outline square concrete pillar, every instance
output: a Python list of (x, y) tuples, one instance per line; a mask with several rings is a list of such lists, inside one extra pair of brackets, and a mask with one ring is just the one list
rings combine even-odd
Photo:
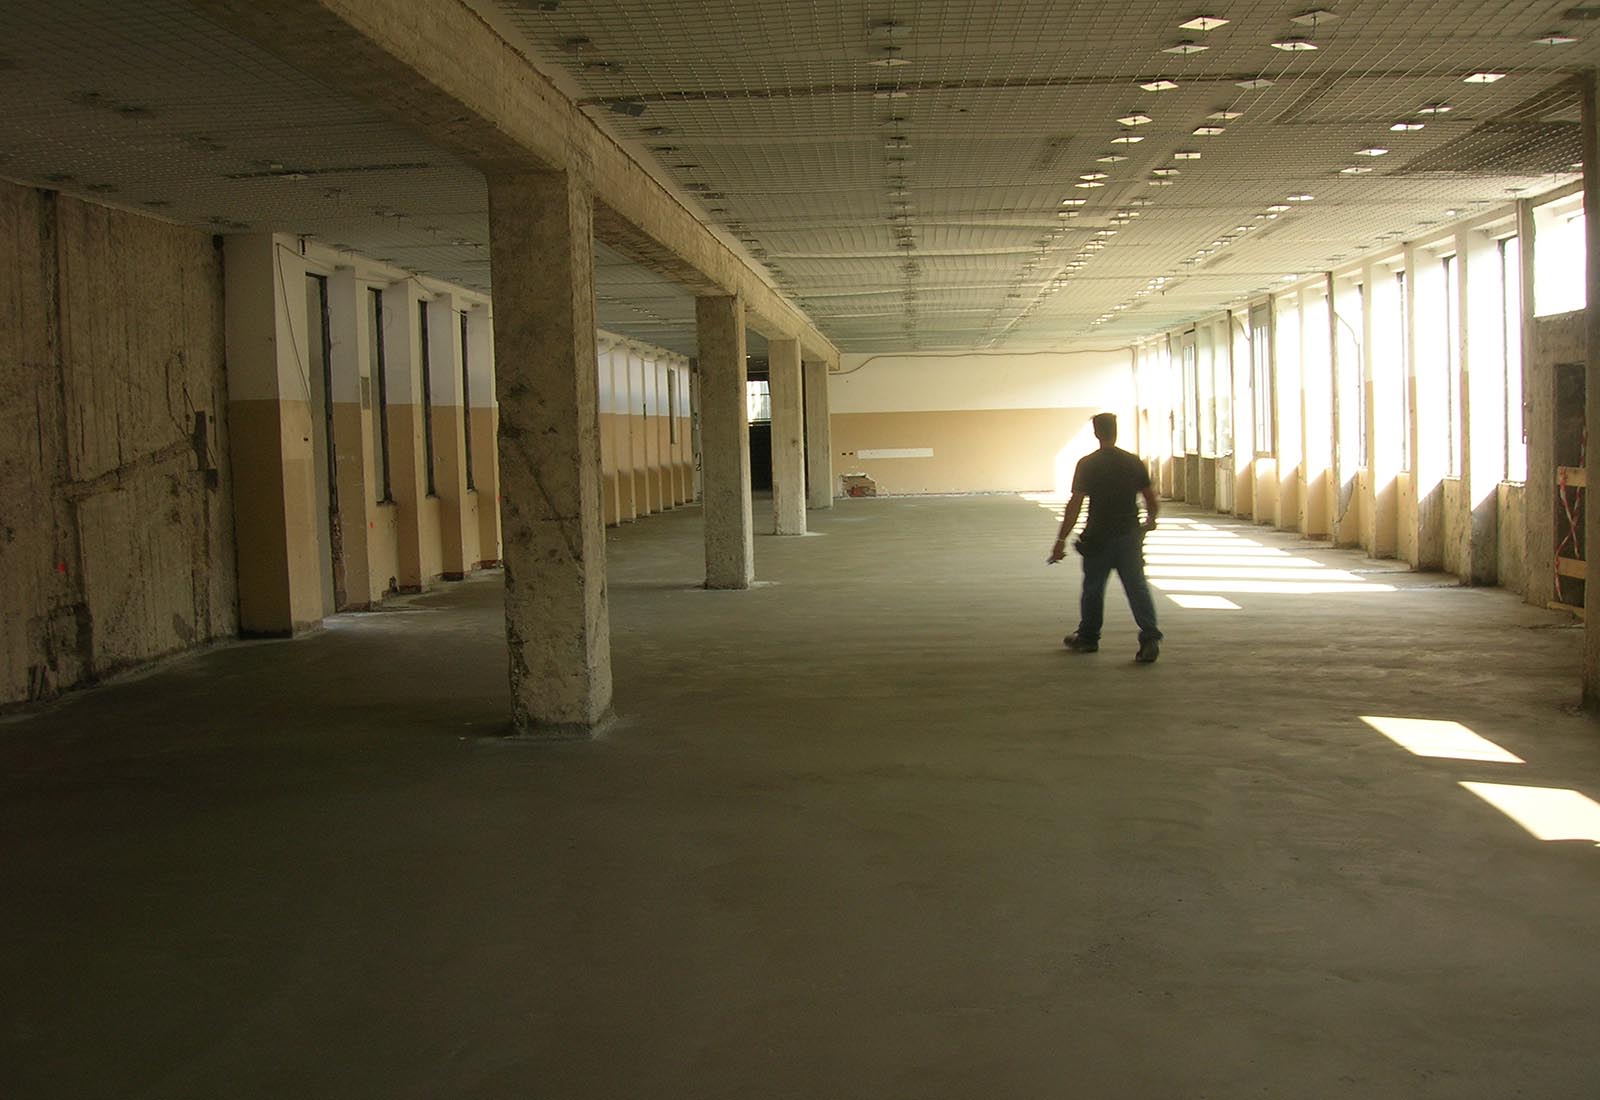
[(738, 295), (697, 298), (697, 329), (700, 375), (700, 411), (706, 569), (706, 587), (714, 589), (745, 589), (754, 579), (750, 459), (748, 428), (746, 346), (743, 305)]
[(833, 506), (834, 489), (831, 456), (831, 434), (828, 365), (825, 361), (807, 361), (804, 366), (804, 399), (805, 455), (808, 508), (827, 509)]
[(803, 535), (806, 531), (806, 501), (801, 351), (798, 340), (776, 339), (769, 342), (769, 385), (771, 405), (771, 458), (773, 493), (774, 533), (778, 535)]
[[(1586, 385), (1587, 485), (1600, 487), (1600, 405), (1600, 218), (1591, 214), (1600, 210), (1600, 105), (1597, 101), (1596, 78), (1592, 69), (1580, 77), (1581, 88), (1584, 164), (1583, 192), (1585, 209), (1591, 212), (1585, 223), (1586, 260)], [(1600, 578), (1591, 575), (1585, 586), (1585, 646), (1582, 683), (1582, 701), (1589, 710), (1600, 710)], [(1592, 548), (1600, 547), (1600, 507), (1585, 508), (1585, 544), (1591, 561), (1598, 557)], [(1538, 510), (1530, 507), (1530, 515), (1538, 515)]]
[(612, 688), (601, 503), (592, 198), (587, 188), (569, 174), (549, 172), (490, 177), (489, 185), (492, 278), (495, 290), (495, 364), (500, 423), (499, 446), (507, 629), (514, 728), (541, 737), (584, 737), (610, 714)]
[(229, 236), (225, 243), (227, 372), (241, 632), (248, 635), (290, 635), (312, 626), (332, 610), (326, 502), (328, 486), (320, 483), (314, 439), (324, 431), (322, 410), (317, 408), (307, 361), (306, 266), (290, 243), (270, 235)]

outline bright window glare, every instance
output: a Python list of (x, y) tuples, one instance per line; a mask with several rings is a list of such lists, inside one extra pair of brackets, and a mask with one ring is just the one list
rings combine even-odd
[(1460, 785), (1501, 811), (1539, 840), (1588, 840), (1600, 846), (1600, 804), (1575, 790), (1463, 781)]
[(1242, 610), (1239, 605), (1221, 596), (1193, 594), (1168, 594), (1168, 599), (1181, 608), (1196, 610)]
[(1177, 553), (1164, 550), (1158, 553), (1146, 554), (1146, 565), (1228, 565), (1261, 568), (1294, 567), (1307, 568), (1316, 567), (1321, 564), (1309, 558), (1299, 558), (1286, 555), (1250, 555), (1231, 550), (1225, 553), (1201, 553), (1197, 554)]
[(1506, 763), (1524, 763), (1522, 759), (1457, 722), (1452, 721), (1375, 716), (1360, 716), (1363, 721), (1406, 750), (1419, 756)]

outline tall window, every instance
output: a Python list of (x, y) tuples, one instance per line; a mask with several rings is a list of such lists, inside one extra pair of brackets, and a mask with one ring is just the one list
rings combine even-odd
[(1234, 447), (1232, 418), (1233, 392), (1232, 359), (1230, 352), (1230, 326), (1225, 322), (1220, 325), (1213, 325), (1212, 336), (1213, 389), (1215, 404), (1216, 451), (1220, 457), (1233, 454)]
[(432, 417), (430, 344), (428, 302), (418, 302), (420, 344), (422, 425), (425, 465), (426, 493), (429, 497), (436, 495)]
[(1460, 326), (1458, 291), (1458, 261), (1456, 255), (1448, 255), (1442, 260), (1444, 307), (1444, 319), (1446, 386), (1447, 476), (1458, 476), (1462, 470), (1460, 419), (1461, 415)]
[(1197, 352), (1194, 332), (1189, 332), (1182, 337), (1180, 344), (1184, 400), (1184, 441), (1186, 454), (1198, 454), (1200, 450), (1200, 396)]
[(1249, 314), (1255, 449), (1256, 456), (1271, 456), (1277, 449), (1276, 385), (1272, 346), (1271, 319), (1271, 307), (1269, 303), (1255, 306)]
[(1395, 272), (1396, 289), (1398, 297), (1399, 322), (1397, 340), (1399, 366), (1398, 377), (1400, 392), (1399, 396), (1400, 422), (1400, 469), (1409, 471), (1411, 467), (1411, 406), (1412, 402), (1410, 348), (1410, 313), (1407, 295), (1407, 279), (1405, 270)]
[(754, 423), (771, 422), (771, 401), (768, 381), (764, 379), (747, 381), (747, 414), (749, 422)]
[(1533, 249), (1535, 316), (1545, 316), (1584, 309), (1586, 302), (1586, 277), (1587, 255), (1584, 211), (1580, 192), (1535, 207), (1532, 212), (1535, 229)]
[(461, 386), (463, 425), (465, 484), (468, 491), (476, 489), (474, 478), (471, 399), (469, 364), (468, 318), (464, 312), (460, 316), (459, 334), (460, 338)]
[(667, 372), (667, 387), (668, 407), (667, 414), (669, 433), (669, 444), (675, 444), (679, 443), (678, 378), (677, 371), (670, 367)]
[(374, 425), (373, 438), (376, 499), (378, 503), (392, 502), (389, 431), (387, 412), (386, 362), (385, 357), (383, 291), (374, 287), (369, 292), (368, 327), (369, 343), (369, 372), (374, 398), (372, 411)]
[(1511, 235), (1498, 241), (1502, 291), (1502, 320), (1504, 379), (1504, 405), (1506, 416), (1504, 477), (1510, 481), (1525, 481), (1527, 474), (1527, 453), (1525, 441), (1522, 346), (1521, 257), (1520, 238)]

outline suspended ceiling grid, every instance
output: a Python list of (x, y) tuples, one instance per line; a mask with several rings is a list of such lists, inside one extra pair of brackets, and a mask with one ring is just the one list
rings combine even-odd
[[(1571, 74), (1600, 58), (1600, 8), (1490, 0), (1366, 0), (1326, 5), (1269, 2), (1179, 5), (1157, 0), (1106, 5), (1024, 0), (994, 2), (779, 4), (742, 0), (470, 0), (490, 22), (591, 109), (589, 113), (694, 199), (709, 221), (736, 237), (847, 351), (1069, 347), (1124, 342), (1258, 292), (1287, 276), (1347, 261), (1382, 241), (1414, 236), (1444, 220), (1571, 180), (1582, 150)], [(1200, 14), (1228, 20), (1210, 30), (1178, 26)], [(1505, 74), (1490, 84), (1462, 80), (1478, 71)]]
[[(421, 140), (374, 109), (330, 90), (175, 0), (9, 0), (0, 63), (0, 176), (134, 209), (215, 233), (274, 231), (298, 234), (470, 288), (490, 290), (486, 190), (480, 172)], [(598, 322), (607, 330), (684, 353), (694, 354), (694, 300), (676, 285), (601, 246), (596, 259)]]

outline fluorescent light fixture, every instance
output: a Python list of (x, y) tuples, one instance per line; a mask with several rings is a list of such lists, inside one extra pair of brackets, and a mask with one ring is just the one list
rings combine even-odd
[(873, 97), (876, 99), (885, 100), (904, 99), (909, 98), (909, 92), (897, 89), (882, 89), (873, 91)]
[(1394, 132), (1407, 132), (1418, 131), (1424, 128), (1425, 123), (1412, 121), (1402, 121), (1391, 125), (1390, 130)]
[(1211, 47), (1189, 41), (1183, 41), (1173, 46), (1164, 48), (1162, 52), (1180, 55), (1188, 55), (1206, 51)]
[(1153, 92), (1158, 92), (1177, 89), (1178, 84), (1168, 79), (1160, 79), (1152, 81), (1140, 83), (1139, 87), (1144, 91)]
[(1318, 9), (1305, 12), (1295, 16), (1291, 17), (1291, 22), (1301, 25), (1314, 27), (1321, 23), (1331, 22), (1339, 18), (1337, 14), (1331, 11), (1323, 9)]
[(1551, 31), (1533, 40), (1535, 44), (1555, 46), (1575, 43), (1578, 39), (1558, 31)]
[(1504, 78), (1505, 73), (1489, 71), (1478, 71), (1470, 74), (1463, 78), (1463, 82), (1477, 84), (1490, 84)]
[(1200, 31), (1209, 31), (1227, 24), (1229, 20), (1213, 16), (1198, 16), (1179, 24), (1179, 28)]
[(1165, 178), (1180, 174), (1179, 169), (1168, 168), (1154, 169), (1152, 175)]
[(1152, 117), (1143, 113), (1133, 113), (1131, 114), (1119, 117), (1116, 121), (1125, 126), (1129, 127), (1148, 124), (1153, 121)]
[(1112, 164), (1124, 161), (1129, 159), (1126, 155), (1112, 154), (1095, 158), (1097, 162), (1102, 163)]
[(910, 140), (903, 136), (895, 136), (886, 140), (884, 144), (884, 148), (909, 148), (912, 144)]
[(1143, 198), (1136, 198), (1129, 201), (1128, 205), (1134, 207), (1147, 207), (1154, 204), (1154, 200)]
[(1249, 90), (1256, 90), (1268, 88), (1274, 85), (1274, 81), (1264, 77), (1258, 77), (1234, 82), (1237, 86)]
[(1080, 213), (1075, 210), (1063, 210), (1057, 212), (1057, 216), (1064, 219), (1080, 217)]
[(1319, 49), (1316, 45), (1308, 40), (1301, 38), (1295, 37), (1274, 41), (1270, 44), (1273, 48), (1288, 52), (1294, 52), (1313, 51)]
[(1096, 181), (1087, 181), (1074, 184), (1078, 188), (1083, 189), (1102, 188), (1106, 184)]
[(1276, 204), (1267, 207), (1268, 212), (1273, 213), (1279, 213), (1286, 212), (1291, 209), (1288, 205)]
[(1116, 144), (1133, 144), (1141, 142), (1144, 140), (1143, 136), (1127, 134), (1111, 139), (1111, 143)]
[(1376, 157), (1385, 155), (1390, 151), (1382, 147), (1369, 147), (1358, 151), (1356, 155), (1371, 157)]
[(1180, 161), (1201, 159), (1202, 154), (1197, 151), (1186, 151), (1178, 151), (1173, 153), (1173, 158)]
[(1092, 173), (1081, 174), (1079, 178), (1083, 180), (1098, 180), (1108, 178), (1108, 174), (1101, 172), (1090, 172)]
[(1453, 106), (1446, 103), (1435, 103), (1420, 107), (1417, 113), (1427, 115), (1435, 115), (1447, 113), (1453, 110)]
[(1287, 201), (1294, 203), (1303, 203), (1313, 201), (1315, 196), (1305, 193), (1299, 193), (1287, 196)]
[(1155, 187), (1167, 187), (1173, 185), (1173, 180), (1158, 178), (1147, 181), (1148, 186)]
[(1227, 121), (1234, 120), (1242, 116), (1243, 112), (1235, 110), (1219, 110), (1213, 112), (1206, 116), (1208, 120)]
[(1061, 200), (1061, 205), (1066, 206), (1081, 206), (1086, 204), (1087, 200), (1082, 198), (1065, 198)]
[(1369, 166), (1357, 165), (1359, 166), (1351, 166), (1339, 169), (1340, 174), (1354, 175), (1370, 173), (1373, 169)]
[(1215, 136), (1223, 134), (1226, 128), (1219, 126), (1201, 126), (1196, 128), (1192, 132), (1194, 136)]
[(873, 59), (865, 63), (871, 66), (888, 68), (904, 66), (912, 63), (908, 60), (900, 57), (891, 55)]

